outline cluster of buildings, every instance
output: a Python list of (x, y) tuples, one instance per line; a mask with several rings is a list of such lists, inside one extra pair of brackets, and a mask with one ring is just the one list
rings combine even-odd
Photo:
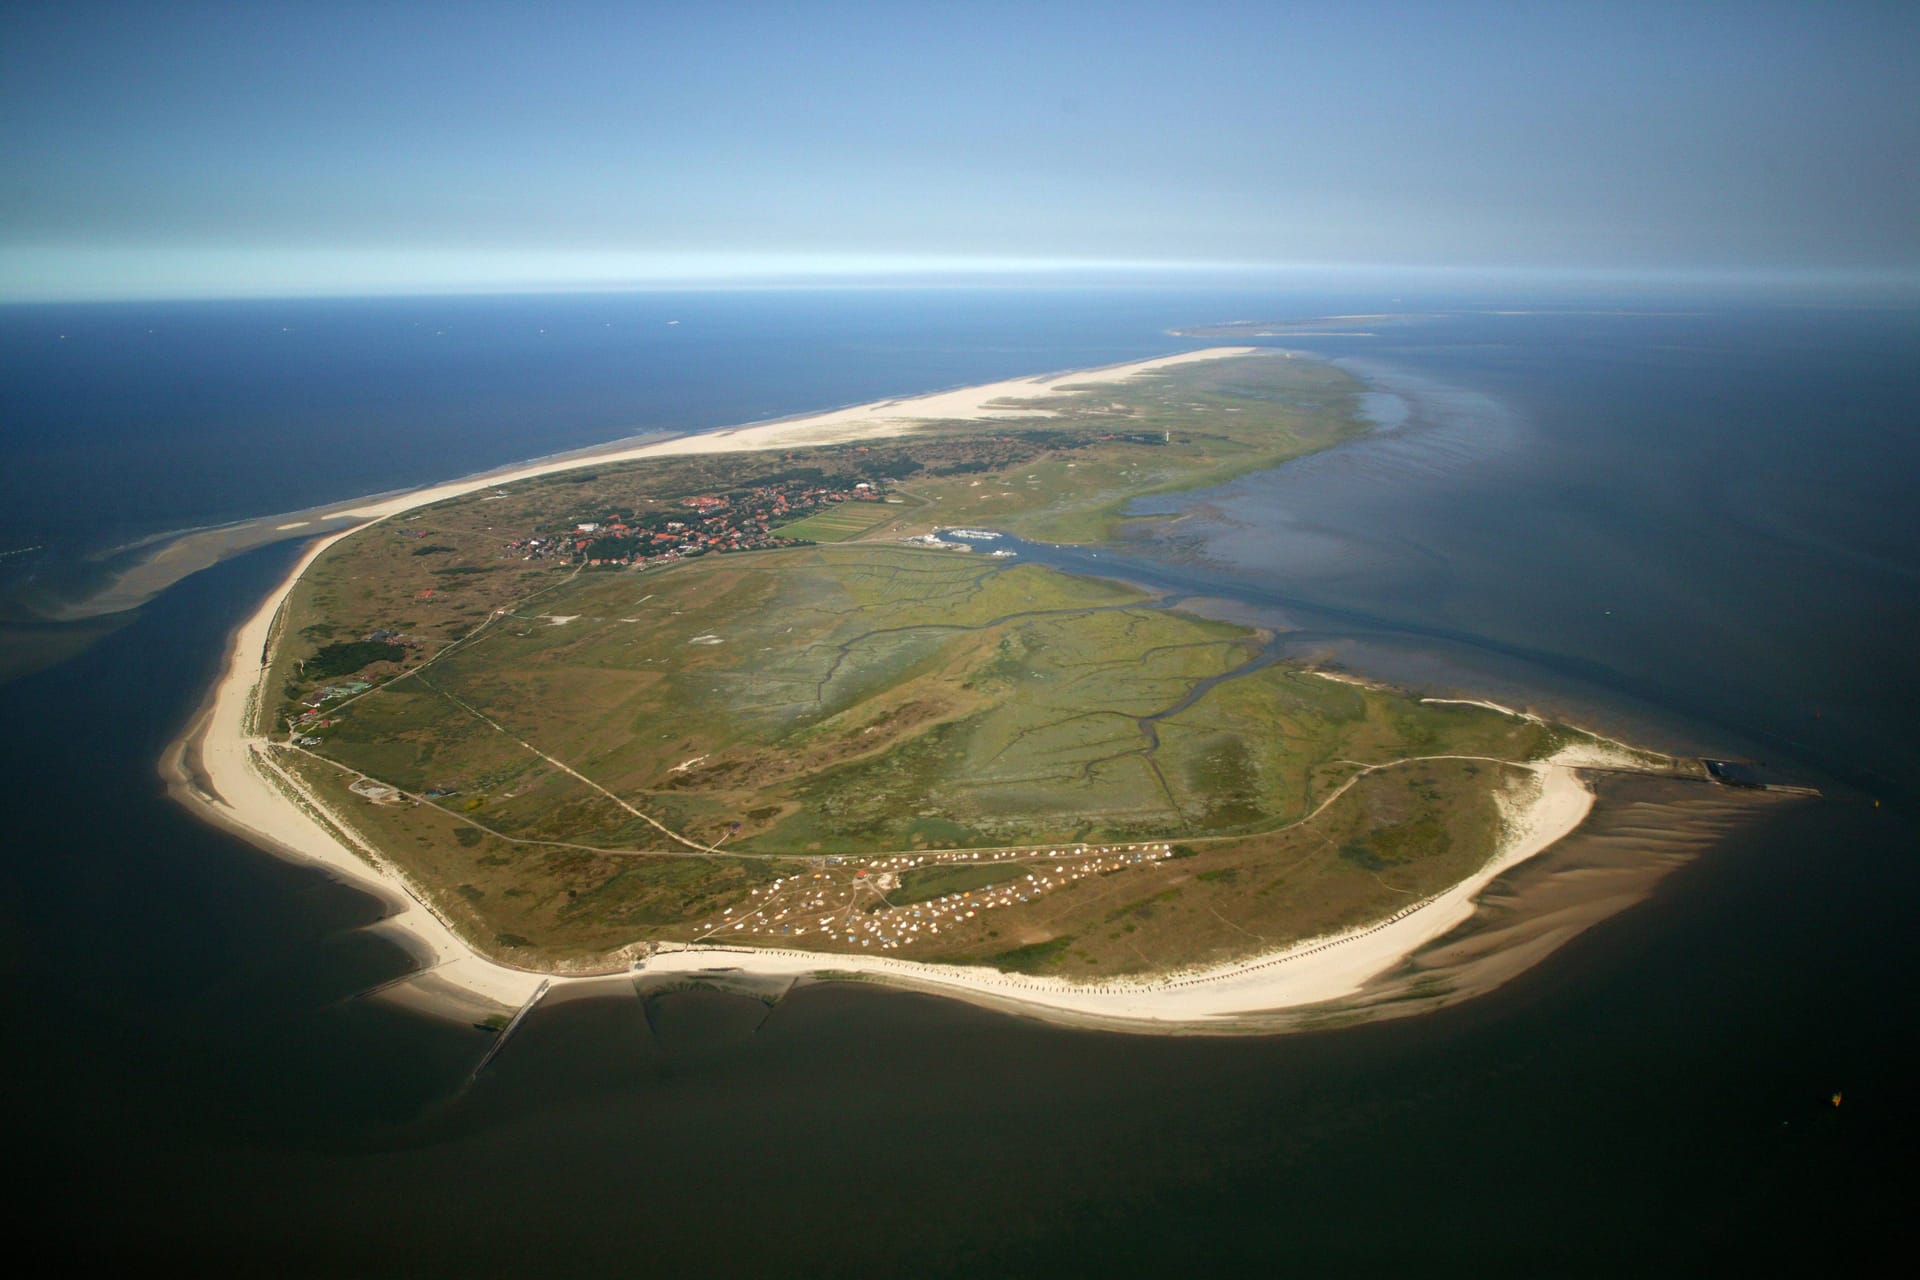
[(778, 528), (820, 508), (847, 502), (875, 502), (884, 500), (883, 484), (876, 481), (861, 481), (847, 487), (794, 483), (770, 484), (735, 493), (684, 498), (676, 509), (630, 514), (613, 513), (600, 520), (582, 521), (561, 532), (539, 532), (509, 543), (502, 553), (526, 560), (554, 559), (593, 566), (641, 564), (674, 560), (712, 552), (732, 552), (793, 544), (797, 540), (778, 535)]
[(335, 684), (330, 684), (308, 695), (302, 701), (303, 709), (291, 719), (292, 738), (299, 746), (310, 747), (321, 745), (322, 740), (316, 732), (332, 727), (337, 720), (325, 713), (327, 705), (362, 693), (373, 687), (368, 681), (348, 680)]
[[(856, 871), (851, 885), (822, 872), (788, 877), (751, 891), (747, 902), (728, 909), (702, 925), (703, 937), (744, 939), (749, 936), (787, 938), (811, 935), (826, 941), (882, 950), (901, 949), (951, 933), (986, 911), (1025, 903), (1081, 880), (1171, 858), (1171, 845), (1154, 842), (1103, 846), (1078, 845), (1046, 850), (1008, 850), (896, 856), (872, 860)], [(900, 887), (900, 875), (931, 864), (989, 866), (1006, 863), (1006, 875), (976, 889), (956, 891), (914, 903), (894, 905), (886, 895)]]
[[(312, 735), (314, 731), (331, 727), (336, 721), (324, 713), (328, 706), (357, 696), (374, 687), (371, 682), (356, 677), (330, 682), (298, 699), (302, 709), (294, 715), (291, 721), (296, 741), (303, 746), (318, 746), (321, 739)], [(364, 636), (363, 640), (368, 643), (394, 646), (406, 649), (419, 649), (420, 641), (395, 630), (382, 628), (374, 630)]]

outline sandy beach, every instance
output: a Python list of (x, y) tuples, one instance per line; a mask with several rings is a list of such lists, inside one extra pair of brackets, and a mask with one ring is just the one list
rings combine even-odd
[[(420, 952), (424, 980), (440, 991), (456, 989), (485, 1004), (507, 1008), (523, 1005), (546, 984), (582, 980), (507, 967), (475, 952), (431, 906), (430, 897), (354, 833), (350, 817), (332, 811), (272, 763), (250, 724), (276, 614), (300, 576), (327, 547), (367, 524), (480, 489), (595, 463), (699, 452), (731, 452), (876, 438), (916, 422), (1045, 413), (1031, 402), (1079, 385), (1115, 382), (1178, 363), (1247, 353), (1248, 348), (1215, 348), (1105, 369), (1025, 378), (541, 462), (361, 504), (338, 504), (325, 514), (324, 533), (234, 635), (225, 669), (192, 733), (175, 756), (193, 766), (175, 768), (175, 792), (204, 815), (275, 853), (314, 864), (384, 897), (396, 910), (383, 926)], [(1473, 877), (1380, 923), (1232, 963), (1141, 980), (1080, 984), (978, 968), (869, 957), (755, 948), (663, 947), (642, 962), (649, 974), (732, 970), (771, 976), (846, 974), (1037, 1014), (1143, 1029), (1193, 1028), (1342, 999), (1473, 916), (1476, 896), (1489, 882), (1572, 833), (1588, 815), (1595, 797), (1577, 773), (1578, 766), (1624, 762), (1609, 751), (1581, 747), (1532, 766), (1529, 780), (1500, 798), (1507, 832), (1491, 860)]]
[(149, 539), (109, 555), (117, 566), (104, 583), (81, 599), (41, 601), (34, 607), (54, 621), (75, 621), (134, 609), (186, 576), (254, 548), (295, 538), (349, 532), (365, 523), (479, 489), (584, 466), (661, 456), (735, 452), (859, 441), (937, 421), (1043, 418), (1052, 411), (1033, 403), (1083, 385), (1112, 384), (1178, 364), (1257, 352), (1260, 348), (1216, 347), (1103, 368), (1032, 376), (731, 427), (694, 435), (620, 440), (501, 468), (421, 489), (398, 490), (371, 497)]
[(1304, 940), (1283, 949), (1218, 966), (1181, 971), (1148, 979), (1080, 983), (972, 967), (921, 963), (878, 956), (838, 955), (746, 947), (665, 947), (646, 962), (645, 972), (694, 975), (729, 970), (800, 977), (817, 973), (856, 974), (885, 983), (1078, 1022), (1141, 1029), (1205, 1029), (1210, 1024), (1260, 1023), (1260, 1016), (1336, 1001), (1359, 993), (1366, 984), (1472, 917), (1476, 895), (1492, 880), (1538, 854), (1575, 830), (1590, 812), (1595, 797), (1572, 765), (1549, 760), (1536, 766), (1525, 787), (1500, 798), (1508, 829), (1494, 856), (1473, 877), (1386, 920), (1339, 934)]
[(392, 866), (372, 861), (370, 848), (353, 849), (344, 841), (351, 829), (335, 815), (323, 826), (317, 801), (292, 788), (286, 775), (270, 767), (259, 753), (262, 740), (250, 733), (251, 711), (265, 667), (261, 662), (278, 609), (301, 574), (341, 534), (315, 543), (234, 636), (224, 673), (198, 723), (192, 744), (201, 778), (199, 787), (175, 789), (197, 810), (276, 854), (319, 865), (342, 879), (374, 892), (395, 907), (384, 924), (420, 953), (422, 969), (495, 1004), (517, 1007), (532, 995), (543, 976), (508, 968), (481, 957), (427, 906), (427, 900)]
[(886, 437), (900, 429), (931, 422), (1051, 416), (1051, 411), (1027, 402), (1058, 396), (1075, 387), (1118, 383), (1179, 364), (1257, 353), (1258, 347), (1216, 347), (1099, 369), (1021, 378), (719, 430), (701, 434), (563, 456), (390, 497), (364, 505), (338, 504), (320, 518), (325, 520), (352, 519), (371, 522), (481, 489), (593, 464), (617, 463), (653, 457), (732, 453), (845, 443)]

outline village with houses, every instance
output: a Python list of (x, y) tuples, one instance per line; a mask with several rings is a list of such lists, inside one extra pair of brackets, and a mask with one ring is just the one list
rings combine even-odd
[(725, 553), (805, 544), (809, 539), (784, 536), (779, 529), (822, 509), (849, 503), (876, 503), (888, 500), (883, 480), (860, 480), (844, 487), (815, 483), (772, 483), (732, 492), (680, 498), (677, 507), (658, 512), (635, 508), (607, 511), (595, 519), (575, 521), (570, 528), (536, 531), (507, 544), (503, 554), (531, 561), (556, 560), (593, 567), (626, 566), (674, 561), (708, 553)]
[[(834, 872), (845, 860), (838, 857), (817, 859), (813, 870), (783, 877), (751, 890), (748, 899), (703, 924), (698, 939), (791, 938), (812, 935), (816, 943), (841, 943), (879, 950), (896, 950), (942, 937), (943, 925), (950, 940), (984, 912), (1030, 902), (1091, 877), (1106, 876), (1179, 856), (1165, 841), (1118, 844), (915, 852), (853, 860), (852, 876)], [(948, 892), (923, 895), (914, 882), (944, 869), (952, 884)]]
[[(642, 567), (715, 554), (807, 545), (813, 540), (781, 532), (824, 511), (891, 502), (884, 478), (852, 480), (838, 476), (775, 481), (735, 490), (609, 506), (591, 519), (569, 518), (553, 527), (537, 528), (500, 546), (498, 558), (583, 568)], [(294, 697), (283, 716), (293, 742), (306, 747), (321, 745), (320, 733), (336, 724), (335, 710), (422, 655), (424, 641), (393, 628), (377, 628), (354, 639), (327, 645), (301, 666), (300, 675), (327, 681)], [(416, 525), (396, 529), (399, 539), (418, 544), (414, 557), (451, 552), (454, 548), (430, 542), (432, 531)], [(417, 604), (434, 604), (444, 597), (449, 584), (421, 588), (413, 596)], [(476, 568), (435, 569), (438, 574), (470, 574), (483, 571)], [(360, 678), (370, 666), (376, 679)]]

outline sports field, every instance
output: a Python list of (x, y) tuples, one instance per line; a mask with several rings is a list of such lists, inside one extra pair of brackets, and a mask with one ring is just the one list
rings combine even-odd
[(901, 506), (875, 502), (852, 502), (837, 505), (815, 513), (795, 522), (778, 527), (781, 536), (815, 542), (839, 542), (855, 537), (902, 516)]

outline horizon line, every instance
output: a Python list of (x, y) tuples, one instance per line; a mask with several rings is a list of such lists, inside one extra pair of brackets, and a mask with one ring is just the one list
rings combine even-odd
[[(72, 252), (0, 246), (0, 306), (149, 302), (274, 301), (750, 291), (1061, 287), (1119, 288), (1175, 279), (1243, 283), (1246, 287), (1371, 281), (1414, 288), (1439, 284), (1625, 287), (1843, 288), (1887, 293), (1920, 290), (1920, 265), (1557, 265), (1514, 263), (1264, 262), (1128, 259), (1055, 259), (1018, 257), (787, 255), (687, 255), (676, 272), (650, 254), (655, 270), (605, 270), (616, 265), (642, 267), (635, 255), (516, 255), (519, 262), (540, 271), (447, 270), (482, 266), (473, 255), (415, 254), (386, 250), (277, 252), (228, 249), (181, 255), (105, 251), (121, 265), (144, 264), (143, 280), (117, 272), (77, 280), (43, 268), (63, 260), (73, 266)], [(279, 272), (257, 270), (270, 260), (283, 267)], [(215, 262), (229, 270), (205, 272)]]

